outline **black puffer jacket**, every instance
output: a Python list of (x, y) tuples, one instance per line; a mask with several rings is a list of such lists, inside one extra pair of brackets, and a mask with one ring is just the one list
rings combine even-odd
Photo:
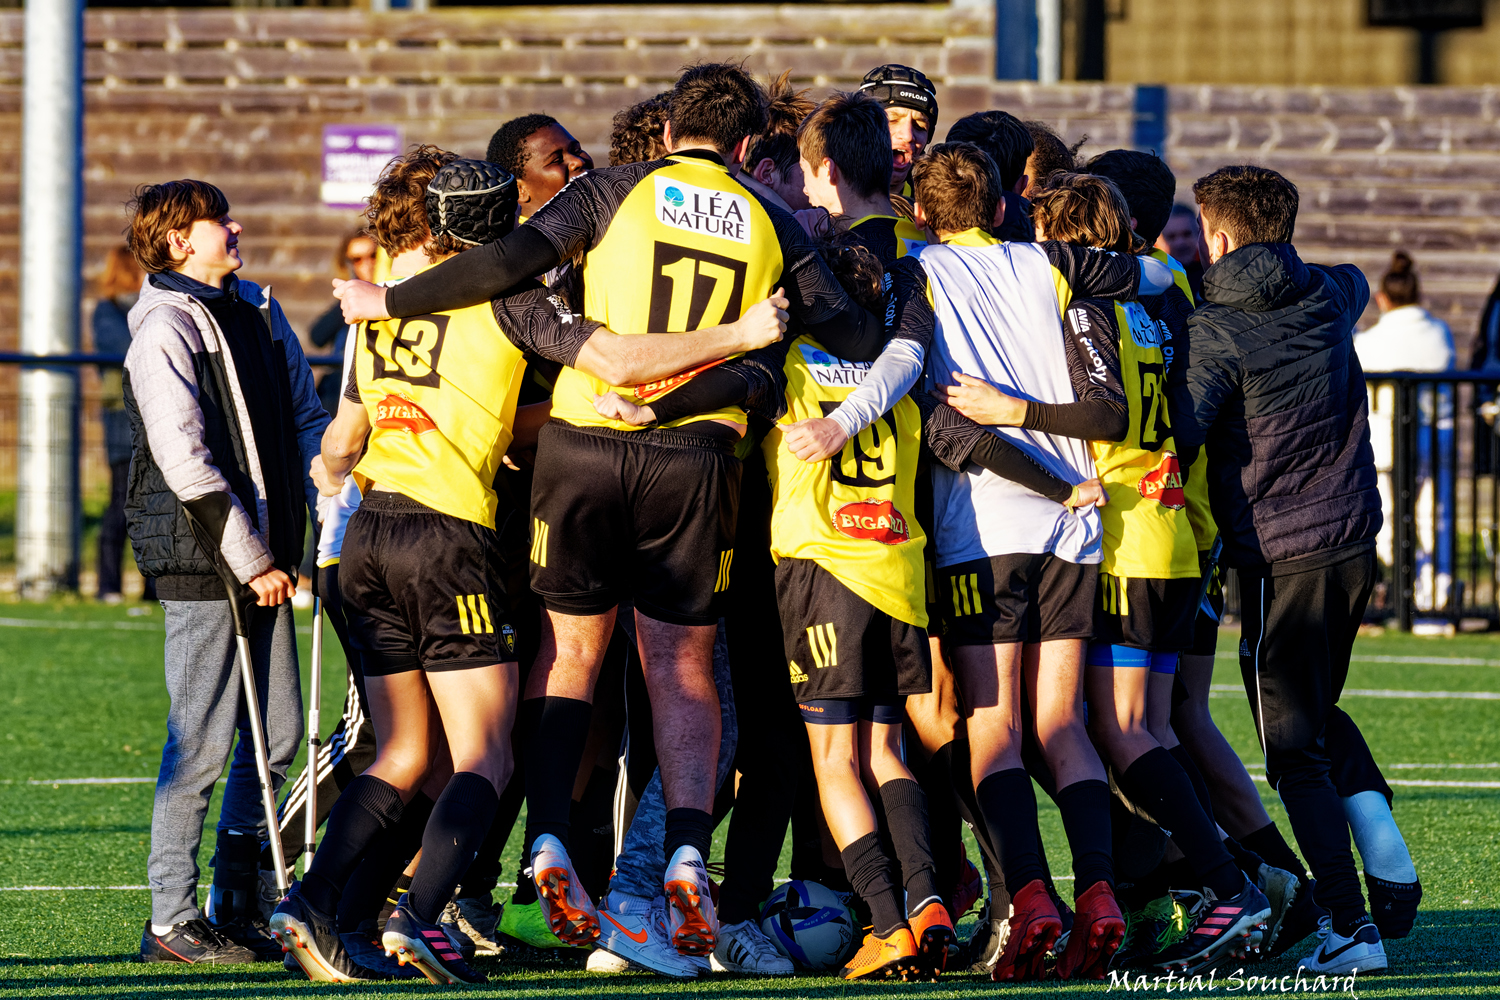
[(1291, 244), (1254, 244), (1234, 250), (1204, 272), (1205, 303), (1188, 321), (1188, 362), (1172, 390), (1174, 434), (1187, 468), (1202, 445), (1208, 448), (1209, 500), (1223, 536), (1225, 560), (1234, 567), (1257, 568), (1374, 538), (1382, 522), (1375, 467), (1369, 437), (1366, 386), (1352, 341), (1353, 326), (1369, 300), (1368, 282), (1352, 264), (1329, 267), (1303, 264)]

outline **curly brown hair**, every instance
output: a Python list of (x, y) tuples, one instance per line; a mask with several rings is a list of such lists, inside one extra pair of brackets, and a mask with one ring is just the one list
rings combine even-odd
[(202, 180), (182, 179), (137, 187), (126, 208), (131, 220), (125, 235), (127, 246), (142, 270), (151, 274), (168, 272), (182, 262), (174, 261), (167, 239), (171, 231), (187, 231), (196, 221), (221, 219), (229, 213), (228, 199), (219, 188)]
[(857, 242), (849, 232), (835, 230), (817, 239), (817, 249), (831, 271), (852, 300), (861, 307), (878, 315), (884, 313), (884, 288), (885, 270), (880, 260), (869, 250)]
[(369, 223), (370, 233), (391, 258), (420, 247), (430, 259), (462, 251), (467, 246), (448, 236), (433, 239), (427, 222), (425, 204), (427, 186), (442, 167), (459, 158), (457, 154), (430, 144), (416, 144), (406, 153), (392, 159), (377, 182), (364, 214)]
[(1050, 175), (1040, 190), (1034, 192), (1031, 201), (1031, 218), (1048, 239), (1105, 249), (1121, 253), (1143, 253), (1148, 245), (1131, 230), (1129, 208), (1123, 195), (1112, 180), (1098, 175), (1059, 171)]
[(652, 161), (663, 158), (667, 153), (662, 141), (664, 126), (670, 115), (670, 91), (664, 91), (651, 98), (619, 111), (613, 116), (609, 160), (611, 166)]

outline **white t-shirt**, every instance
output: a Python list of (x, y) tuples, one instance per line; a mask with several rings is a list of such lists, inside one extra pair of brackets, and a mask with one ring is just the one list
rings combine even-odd
[[(319, 513), (322, 520), (322, 529), (318, 540), (316, 564), (320, 569), (337, 563), (340, 559), (342, 544), (348, 521), (361, 502), (362, 497), (353, 475), (348, 475), (345, 480), (342, 492), (336, 496), (320, 498)], [(341, 388), (347, 384), (356, 353), (356, 338), (359, 326), (353, 325), (345, 339), (345, 350), (340, 384)]]
[[(953, 371), (984, 380), (1012, 396), (1047, 403), (1076, 402), (1068, 370), (1057, 287), (1051, 263), (1037, 244), (1002, 243), (984, 247), (944, 245), (914, 248), (928, 276), (936, 314), (936, 329), (928, 367), (931, 382), (954, 385)], [(1102, 559), (1102, 525), (1096, 509), (1089, 507), (1073, 512), (1054, 501), (983, 469), (956, 473), (937, 463), (933, 464), (935, 559), (939, 568), (990, 556), (1051, 553), (1071, 563), (1094, 564)], [(1058, 478), (1076, 485), (1096, 475), (1086, 442), (1020, 428), (990, 428), (1017, 446)]]
[(1454, 367), (1455, 351), (1452, 334), (1447, 324), (1416, 304), (1393, 309), (1383, 314), (1378, 322), (1366, 331), (1355, 335), (1354, 346), (1365, 374), (1394, 371), (1416, 371), (1433, 372), (1449, 370)]

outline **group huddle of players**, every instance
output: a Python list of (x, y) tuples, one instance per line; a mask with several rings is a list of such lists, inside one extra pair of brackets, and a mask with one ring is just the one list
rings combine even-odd
[[(469, 939), (589, 949), (591, 971), (643, 968), (671, 976), (792, 973), (758, 920), (790, 824), (796, 875), (840, 891), (864, 928), (841, 960), (844, 978), (931, 978), (961, 965), (1004, 980), (1095, 978), (1129, 963), (1194, 973), (1227, 957), (1277, 953), (1317, 926), (1304, 868), (1261, 808), (1253, 784), (1206, 715), (1219, 600), (1204, 476), (1178, 461), (1168, 400), (1194, 292), (1181, 265), (1152, 246), (1172, 213), (1175, 179), (1156, 155), (1115, 149), (1079, 167), (1058, 138), (996, 110), (960, 119), (938, 145), (936, 90), (919, 71), (888, 65), (818, 105), (780, 79), (767, 90), (736, 65), (689, 68), (671, 90), (617, 115), (609, 168), (597, 168), (556, 121), (533, 115), (502, 128), (485, 162), (422, 146), (392, 162), (369, 205), (370, 232), (407, 277), (338, 287), (350, 329), (344, 398), (311, 471), (326, 499), (320, 561), (332, 574), (377, 740), (377, 760), (342, 791), (305, 880), (276, 908), (270, 930), (311, 979), (340, 981), (422, 975), (439, 984), (484, 981), (463, 957)], [(630, 692), (630, 752), (606, 864), (586, 863), (597, 823), (579, 821), (598, 771), (613, 788), (621, 692)], [(1040, 838), (1033, 779), (1056, 801), (1072, 854), (1073, 906), (1059, 898)], [(521, 888), (505, 907), (489, 904), (499, 852), (525, 799)], [(714, 828), (734, 804), (721, 873), (707, 868)], [(960, 821), (981, 846), (988, 887), (962, 852)], [(983, 899), (974, 940), (959, 942), (954, 925)]]

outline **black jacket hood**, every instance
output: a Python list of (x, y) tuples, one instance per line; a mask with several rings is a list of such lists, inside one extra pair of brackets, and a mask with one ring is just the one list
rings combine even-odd
[(1287, 243), (1261, 244), (1237, 248), (1205, 270), (1203, 277), (1204, 295), (1209, 302), (1253, 312), (1263, 312), (1284, 308), (1296, 302), (1307, 294), (1312, 276), (1292, 245)]

